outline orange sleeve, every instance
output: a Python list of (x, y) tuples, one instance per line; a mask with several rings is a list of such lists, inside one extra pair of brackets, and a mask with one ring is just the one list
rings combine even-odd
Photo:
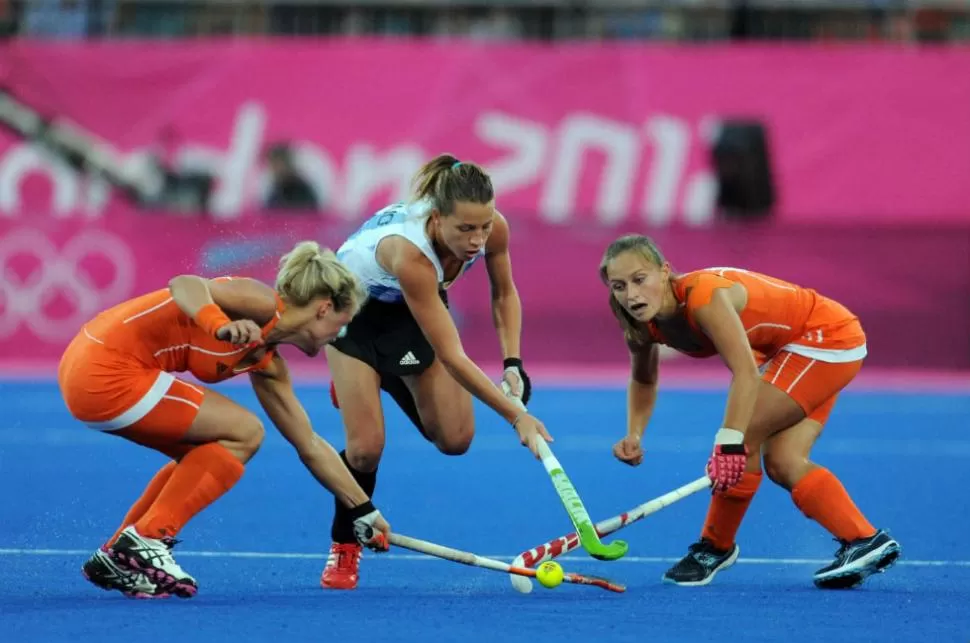
[(716, 275), (703, 273), (696, 276), (692, 283), (687, 286), (686, 305), (688, 312), (692, 312), (706, 305), (711, 301), (714, 291), (719, 288), (730, 288), (735, 282)]

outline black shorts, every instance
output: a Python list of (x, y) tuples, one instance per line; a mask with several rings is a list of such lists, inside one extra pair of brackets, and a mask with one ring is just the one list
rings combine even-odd
[[(434, 350), (424, 335), (406, 303), (391, 303), (369, 299), (347, 327), (346, 335), (331, 342), (332, 346), (342, 353), (355, 358), (369, 365), (382, 375), (404, 376), (420, 374), (433, 364), (435, 357)], [(440, 296), (447, 307), (447, 298), (444, 291), (439, 291)]]

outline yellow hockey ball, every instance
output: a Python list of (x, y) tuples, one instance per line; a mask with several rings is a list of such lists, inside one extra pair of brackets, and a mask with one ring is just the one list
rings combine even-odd
[(547, 588), (554, 588), (558, 586), (563, 582), (564, 574), (562, 567), (557, 563), (553, 561), (548, 561), (541, 564), (536, 571), (536, 579), (542, 585)]

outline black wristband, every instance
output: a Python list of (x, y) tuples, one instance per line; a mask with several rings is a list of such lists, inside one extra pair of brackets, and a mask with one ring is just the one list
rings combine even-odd
[(348, 512), (352, 520), (356, 520), (361, 517), (373, 512), (376, 511), (376, 508), (370, 499), (360, 505), (352, 508)]
[(745, 444), (721, 444), (720, 449), (722, 454), (731, 455), (746, 455)]
[(513, 357), (503, 359), (503, 369), (516, 368), (522, 382), (521, 400), (523, 404), (528, 404), (531, 397), (531, 381), (524, 368), (523, 363), (521, 358)]

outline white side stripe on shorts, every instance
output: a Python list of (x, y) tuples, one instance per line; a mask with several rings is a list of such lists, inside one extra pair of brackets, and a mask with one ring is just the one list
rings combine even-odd
[(175, 380), (175, 383), (183, 385), (194, 391), (200, 395), (204, 395), (204, 391), (201, 389), (186, 382), (182, 380)]
[(816, 362), (813, 358), (809, 363), (803, 370), (792, 382), (788, 388), (787, 387), (786, 393), (790, 393), (800, 380)]
[(87, 422), (88, 427), (101, 431), (110, 431), (123, 429), (137, 422), (147, 415), (163, 398), (175, 379), (171, 373), (161, 372), (148, 392), (136, 403), (126, 411), (112, 419), (99, 422)]
[(168, 395), (164, 395), (163, 399), (171, 400), (183, 403), (191, 406), (195, 408), (195, 409), (199, 409), (199, 405), (198, 405), (191, 401), (180, 397)]
[(791, 353), (786, 353), (786, 354), (782, 362), (779, 366), (776, 372), (771, 381), (771, 384), (774, 384), (778, 378), (782, 370), (787, 362), (791, 357)]

